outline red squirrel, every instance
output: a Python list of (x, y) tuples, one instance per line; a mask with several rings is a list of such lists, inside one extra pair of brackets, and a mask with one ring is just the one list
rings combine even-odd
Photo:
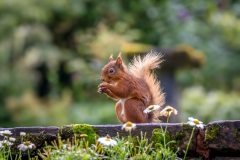
[(98, 87), (98, 93), (104, 94), (113, 99), (118, 101), (115, 106), (116, 114), (118, 119), (121, 123), (125, 123), (129, 121), (135, 123), (147, 123), (156, 122), (160, 111), (147, 113), (147, 114), (143, 112), (148, 106), (153, 105), (157, 105), (162, 106), (165, 102), (165, 98), (160, 86), (160, 83), (157, 79), (156, 74), (151, 70), (159, 67), (160, 63), (162, 62), (162, 58), (161, 54), (157, 53), (150, 52), (142, 58), (139, 56), (135, 56), (127, 68), (120, 55), (119, 55), (115, 61), (111, 56), (108, 63), (102, 68), (101, 79), (103, 81)]

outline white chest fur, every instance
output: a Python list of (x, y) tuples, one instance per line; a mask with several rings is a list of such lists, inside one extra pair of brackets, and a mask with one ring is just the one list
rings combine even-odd
[(121, 116), (124, 116), (124, 105), (127, 99), (121, 99), (119, 100), (122, 106)]
[(119, 100), (120, 104), (121, 102), (122, 108), (121, 115), (124, 119), (125, 114), (124, 116), (125, 109), (124, 111), (125, 106), (124, 108), (125, 102), (129, 99), (131, 99), (131, 97), (128, 98), (122, 99)]

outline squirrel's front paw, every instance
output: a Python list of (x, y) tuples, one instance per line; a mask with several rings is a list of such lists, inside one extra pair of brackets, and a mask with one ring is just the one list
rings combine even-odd
[(98, 92), (102, 94), (107, 93), (107, 89), (108, 91), (107, 86), (108, 84), (105, 82), (101, 83), (98, 87)]
[(99, 87), (98, 89), (98, 93), (103, 94), (107, 92), (107, 88), (105, 87)]
[(105, 82), (102, 83), (97, 87), (102, 88), (106, 88), (108, 84)]

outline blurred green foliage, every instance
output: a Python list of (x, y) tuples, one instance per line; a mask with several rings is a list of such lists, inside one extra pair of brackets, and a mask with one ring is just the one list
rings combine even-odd
[(222, 120), (234, 120), (239, 119), (240, 105), (240, 101), (239, 94), (235, 93), (236, 92), (225, 93), (221, 91), (217, 90), (213, 90), (209, 92), (206, 92), (203, 87), (196, 86), (184, 90), (181, 101), (182, 108), (181, 106), (181, 111), (180, 117), (182, 121), (186, 121), (187, 118), (192, 116), (196, 116), (200, 119), (206, 124), (211, 121)]
[[(192, 46), (204, 52), (207, 60), (201, 70), (179, 70), (176, 75), (178, 82), (182, 89), (195, 85), (202, 85), (207, 91), (216, 90), (222, 92), (224, 98), (214, 107), (219, 109), (224, 103), (224, 108), (240, 108), (240, 104), (225, 103), (225, 99), (233, 103), (239, 97), (240, 83), (240, 28), (240, 2), (235, 0), (229, 1), (220, 0), (210, 1), (206, 0), (198, 1), (186, 0), (180, 1), (176, 0), (168, 1), (144, 0), (136, 1), (118, 0), (114, 1), (108, 0), (103, 1), (85, 0), (61, 0), (55, 1), (41, 0), (1, 0), (0, 5), (0, 104), (0, 126), (33, 125), (61, 125), (69, 123), (117, 123), (112, 102), (96, 92), (101, 69), (110, 54), (117, 55), (125, 44), (129, 42), (137, 42), (154, 45), (160, 48), (171, 48), (181, 44)], [(196, 115), (198, 107), (188, 104), (194, 102), (198, 106), (197, 101), (186, 95), (182, 104), (183, 111), (193, 114), (196, 108)], [(221, 112), (218, 119), (237, 118), (233, 115), (225, 116), (225, 112)], [(197, 99), (204, 101), (210, 95), (206, 93)], [(195, 91), (185, 89), (184, 94), (193, 94)], [(228, 96), (228, 92), (235, 92), (237, 98)], [(185, 106), (192, 106), (192, 111), (184, 110)], [(202, 116), (204, 122), (211, 120)]]

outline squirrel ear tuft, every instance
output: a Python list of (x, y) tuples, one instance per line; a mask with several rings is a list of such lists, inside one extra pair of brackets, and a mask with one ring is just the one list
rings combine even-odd
[(119, 57), (121, 57), (121, 51), (118, 56)]
[(109, 62), (113, 61), (113, 56), (112, 54), (109, 58)]

